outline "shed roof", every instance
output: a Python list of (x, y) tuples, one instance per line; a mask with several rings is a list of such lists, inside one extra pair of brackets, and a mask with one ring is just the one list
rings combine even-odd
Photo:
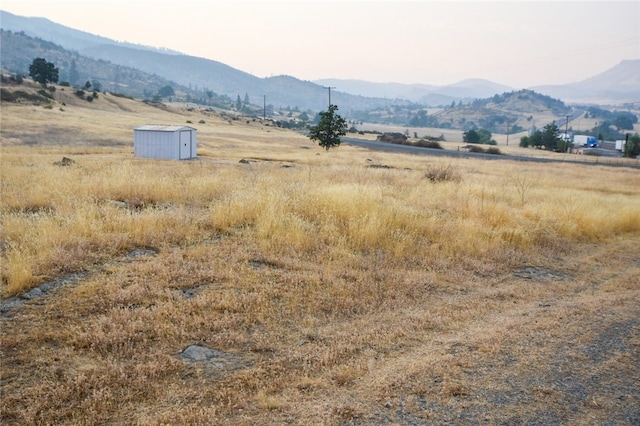
[(195, 128), (188, 126), (182, 126), (172, 125), (174, 126), (166, 125), (144, 125), (135, 128), (134, 130), (151, 131), (156, 131), (173, 132), (183, 130), (196, 130)]

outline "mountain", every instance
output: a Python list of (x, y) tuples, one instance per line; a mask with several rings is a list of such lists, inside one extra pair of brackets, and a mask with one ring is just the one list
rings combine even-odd
[[(29, 48), (34, 44), (43, 45), (42, 41), (53, 43), (59, 48), (68, 50), (78, 63), (83, 57), (83, 64), (89, 64), (88, 59), (100, 61), (105, 65), (110, 64), (138, 70), (153, 77), (159, 77), (204, 95), (209, 91), (234, 99), (248, 95), (250, 102), (256, 105), (262, 105), (264, 101), (276, 107), (297, 107), (303, 110), (319, 111), (326, 109), (328, 98), (326, 89), (319, 85), (287, 76), (260, 78), (216, 61), (128, 43), (122, 43), (65, 27), (43, 18), (27, 18), (0, 11), (0, 21), (4, 36), (10, 33), (31, 37), (34, 41), (26, 44), (22, 52), (15, 52), (24, 59), (18, 61), (2, 48), (2, 66), (12, 71), (27, 74), (28, 66), (38, 50)], [(356, 110), (389, 106), (394, 103), (407, 104), (409, 101), (396, 101), (380, 98), (372, 98), (336, 92), (331, 94), (333, 103), (339, 103), (341, 114)], [(138, 96), (142, 89), (132, 90), (133, 86), (122, 86), (120, 80), (106, 81), (106, 87), (117, 86), (123, 93)], [(60, 69), (61, 78), (70, 72), (71, 57), (67, 54), (62, 62), (53, 61)], [(32, 55), (27, 65), (23, 56)], [(78, 71), (87, 72), (78, 64)], [(7, 64), (14, 64), (14, 69), (8, 68)], [(45, 58), (50, 61), (55, 58)]]
[(508, 128), (511, 133), (522, 131), (531, 127), (535, 124), (532, 119), (534, 115), (538, 117), (545, 117), (547, 121), (555, 120), (559, 122), (560, 118), (572, 113), (572, 109), (560, 100), (526, 89), (509, 92), (482, 99), (477, 99), (470, 103), (444, 109), (435, 114), (435, 118), (440, 126), (449, 126), (453, 128), (467, 129), (482, 128), (497, 133), (503, 133)]
[(0, 10), (0, 26), (4, 31), (21, 32), (31, 37), (53, 42), (67, 49), (80, 52), (98, 45), (115, 45), (134, 48), (140, 50), (158, 51), (167, 54), (179, 54), (177, 52), (166, 49), (161, 49), (125, 42), (119, 42), (106, 38), (60, 25), (45, 18), (37, 17), (24, 17), (12, 14), (8, 12)]
[(133, 68), (85, 57), (51, 42), (31, 37), (22, 32), (16, 33), (2, 29), (0, 33), (0, 40), (2, 47), (0, 54), (0, 61), (3, 70), (18, 74), (27, 75), (29, 67), (35, 57), (42, 57), (55, 64), (59, 71), (60, 81), (66, 81), (82, 88), (87, 81), (98, 82), (101, 90), (110, 91), (140, 98), (146, 98), (158, 92), (162, 87), (171, 86), (178, 92), (185, 96), (198, 96), (194, 91), (190, 93), (187, 88), (165, 78)]
[(454, 84), (439, 86), (420, 84), (380, 83), (351, 79), (320, 79), (313, 82), (328, 87), (335, 87), (346, 93), (369, 97), (381, 97), (391, 99), (402, 99), (429, 106), (449, 105), (453, 102), (469, 102), (475, 99), (490, 97), (496, 94), (514, 90), (513, 88), (482, 79), (472, 79), (464, 80)]
[(593, 103), (598, 104), (609, 103), (613, 104), (626, 103), (640, 103), (640, 59), (635, 60), (624, 60), (612, 68), (598, 75), (576, 83), (564, 85), (533, 86), (532, 90), (551, 96), (562, 99), (566, 102), (573, 103)]
[[(514, 88), (482, 79), (467, 79), (451, 85), (438, 86), (419, 84), (379, 83), (360, 80), (321, 79), (313, 81), (320, 85), (339, 88), (347, 93), (364, 96), (377, 96), (392, 99), (402, 99), (429, 106), (445, 106), (455, 102), (468, 103), (476, 99), (480, 99), (515, 90)], [(609, 70), (580, 82), (563, 85), (548, 85), (531, 87), (527, 89), (549, 96), (560, 99), (567, 103), (578, 104), (592, 103), (597, 104), (612, 104), (635, 103), (640, 102), (640, 60), (625, 60)]]
[[(212, 92), (219, 96), (234, 99), (248, 97), (252, 104), (261, 106), (264, 102), (275, 107), (318, 111), (326, 109), (328, 101), (327, 87), (336, 88), (331, 91), (332, 103), (339, 105), (341, 114), (348, 115), (353, 112), (385, 108), (395, 105), (400, 107), (421, 106), (449, 106), (455, 103), (465, 103), (513, 90), (507, 86), (485, 80), (472, 79), (445, 86), (436, 86), (424, 84), (376, 83), (357, 80), (328, 79), (313, 81), (303, 81), (291, 76), (260, 78), (217, 61), (190, 56), (177, 52), (112, 40), (63, 26), (43, 18), (27, 18), (0, 11), (0, 24), (4, 34), (12, 33), (30, 37), (36, 41), (25, 44), (24, 52), (12, 52), (22, 58), (18, 61), (2, 48), (2, 65), (5, 69), (9, 63), (21, 67), (11, 70), (27, 73), (26, 55), (31, 55), (30, 62), (37, 51), (44, 51), (43, 40), (68, 51), (61, 63), (56, 63), (60, 68), (61, 77), (70, 74), (71, 58), (76, 61), (79, 72), (95, 79), (101, 63), (103, 67), (119, 66), (124, 68), (110, 73), (107, 86), (117, 87), (127, 94), (137, 96), (141, 93), (147, 93), (162, 82), (181, 86), (183, 92), (193, 94), (194, 98), (207, 97)], [(570, 102), (578, 103), (593, 102), (619, 103), (640, 101), (640, 60), (623, 62), (609, 71), (581, 82), (560, 86), (542, 86), (530, 89)], [(132, 69), (144, 73), (136, 78), (144, 81), (157, 80), (151, 87), (136, 86), (135, 78), (129, 78), (123, 86), (122, 75), (133, 74)], [(40, 44), (39, 49), (31, 49), (30, 44)]]

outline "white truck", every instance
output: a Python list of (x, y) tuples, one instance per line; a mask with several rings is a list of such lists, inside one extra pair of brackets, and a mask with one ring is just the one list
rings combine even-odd
[(596, 137), (592, 136), (582, 135), (574, 135), (573, 140), (573, 145), (575, 146), (592, 147), (597, 147), (598, 143)]

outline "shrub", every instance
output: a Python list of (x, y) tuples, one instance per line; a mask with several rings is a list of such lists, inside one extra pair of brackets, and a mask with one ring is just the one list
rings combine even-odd
[(12, 92), (3, 88), (0, 92), (0, 100), (7, 102), (20, 102), (21, 100), (31, 102), (35, 104), (49, 103), (50, 99), (50, 95), (45, 97), (40, 94), (34, 94), (19, 90)]
[(461, 175), (450, 165), (431, 165), (426, 172), (425, 177), (431, 181), (436, 183), (449, 181), (458, 182), (461, 180)]
[(124, 94), (115, 92), (109, 92), (111, 95), (116, 97), (128, 99), (133, 99), (133, 98)]
[(434, 141), (426, 140), (422, 139), (412, 144), (415, 146), (430, 148), (437, 149), (443, 149), (441, 145), (438, 142)]
[(37, 93), (42, 96), (49, 99), (53, 99), (53, 97), (47, 90), (43, 89), (39, 89)]

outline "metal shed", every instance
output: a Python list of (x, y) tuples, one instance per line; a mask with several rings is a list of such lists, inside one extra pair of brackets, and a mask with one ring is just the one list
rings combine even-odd
[(197, 158), (197, 146), (196, 129), (188, 126), (146, 125), (134, 129), (134, 157), (165, 159), (180, 160), (193, 158)]

